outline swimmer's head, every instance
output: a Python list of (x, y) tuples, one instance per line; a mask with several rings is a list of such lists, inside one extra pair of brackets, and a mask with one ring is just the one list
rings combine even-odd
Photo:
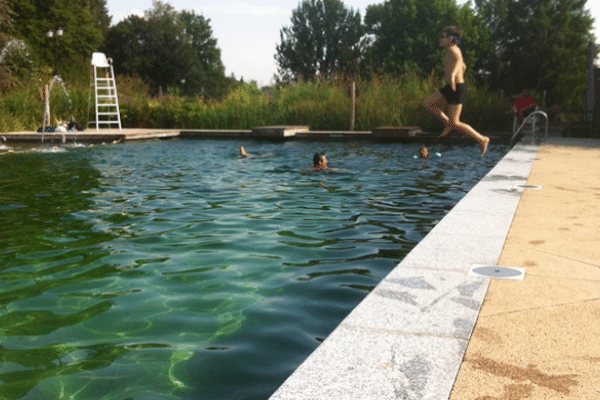
[(325, 154), (323, 153), (315, 153), (313, 157), (313, 166), (318, 166), (324, 158), (326, 158)]
[(328, 168), (328, 160), (325, 154), (323, 153), (316, 153), (313, 158), (313, 169), (323, 170)]

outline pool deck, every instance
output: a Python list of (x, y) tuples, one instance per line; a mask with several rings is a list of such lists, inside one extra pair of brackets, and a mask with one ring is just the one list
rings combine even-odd
[[(519, 143), (481, 180), (341, 323), (272, 396), (270, 400), (332, 399), (403, 399), (500, 400), (515, 399), (600, 399), (600, 387), (600, 244), (600, 141), (551, 138), (540, 144)], [(491, 266), (493, 272), (508, 271), (498, 267), (525, 268), (521, 279), (490, 278), (468, 274), (473, 265)]]
[[(22, 132), (0, 133), (0, 143), (7, 142), (41, 142), (56, 143), (79, 142), (97, 142), (110, 143), (141, 140), (163, 140), (180, 138), (191, 139), (248, 139), (280, 141), (285, 140), (368, 140), (429, 143), (472, 143), (472, 139), (454, 133), (444, 138), (439, 138), (437, 133), (423, 132), (419, 127), (383, 127), (375, 128), (371, 131), (312, 131), (306, 126), (269, 126), (267, 127), (258, 127), (248, 130), (172, 129), (135, 129), (125, 128), (121, 130), (115, 129), (90, 129), (80, 132)], [(493, 143), (509, 143), (512, 135), (506, 132), (487, 132)]]

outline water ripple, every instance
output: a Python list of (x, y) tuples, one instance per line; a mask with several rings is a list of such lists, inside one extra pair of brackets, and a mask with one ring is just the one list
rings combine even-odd
[[(0, 185), (0, 380), (4, 399), (56, 398), (74, 396), (83, 399), (130, 398), (219, 399), (226, 398), (265, 399), (349, 312), (504, 154), (508, 148), (491, 148), (483, 161), (475, 147), (436, 147), (445, 157), (429, 161), (427, 167), (412, 155), (419, 153), (416, 145), (364, 143), (338, 143), (203, 141), (182, 141), (130, 143), (99, 148), (69, 148), (59, 152), (6, 154)], [(325, 150), (336, 172), (307, 173), (314, 152)], [(237, 157), (240, 144), (257, 154), (276, 153), (274, 157), (244, 160)]]

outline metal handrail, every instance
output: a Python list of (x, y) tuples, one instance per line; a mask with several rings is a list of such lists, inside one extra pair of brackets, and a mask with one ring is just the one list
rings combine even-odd
[(532, 145), (535, 137), (536, 120), (534, 117), (538, 115), (544, 116), (546, 120), (545, 125), (545, 138), (549, 137), (548, 136), (548, 126), (549, 120), (547, 114), (543, 111), (534, 111), (526, 117), (526, 118), (516, 131), (514, 133), (511, 139), (511, 145), (514, 145), (514, 141), (517, 136), (524, 126), (533, 118), (532, 129)]

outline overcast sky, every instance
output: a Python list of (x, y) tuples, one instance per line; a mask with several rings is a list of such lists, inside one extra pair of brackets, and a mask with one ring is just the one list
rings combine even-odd
[[(274, 57), (276, 45), (280, 43), (280, 29), (290, 25), (292, 11), (299, 6), (299, 0), (165, 0), (177, 10), (192, 10), (208, 19), (218, 46), (221, 50), (221, 57), (225, 67), (227, 76), (234, 74), (237, 79), (243, 77), (246, 82), (254, 80), (261, 86), (270, 85), (277, 68)], [(143, 15), (144, 11), (152, 8), (152, 0), (107, 0), (108, 12), (113, 17), (111, 23), (115, 24), (132, 14)], [(587, 7), (596, 21), (594, 24), (596, 36), (600, 42), (600, 0), (587, 0)], [(383, 0), (343, 0), (345, 5), (359, 11), (363, 19), (367, 5), (383, 3)], [(464, 4), (467, 0), (458, 0), (458, 4)]]

